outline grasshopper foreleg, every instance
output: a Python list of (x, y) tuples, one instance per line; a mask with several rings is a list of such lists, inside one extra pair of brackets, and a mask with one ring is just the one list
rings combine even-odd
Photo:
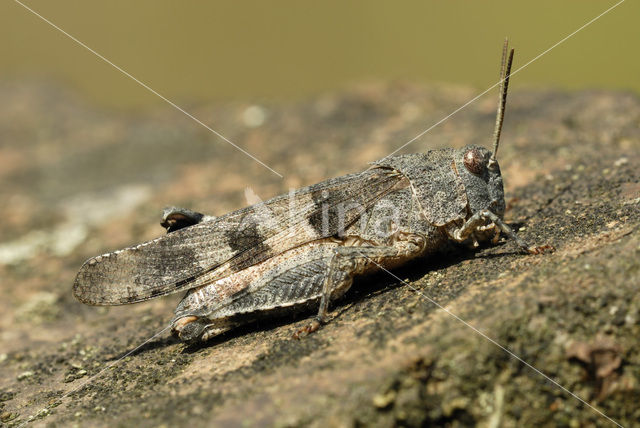
[(452, 238), (458, 242), (462, 242), (471, 237), (473, 233), (485, 227), (488, 220), (501, 232), (505, 234), (508, 238), (513, 239), (521, 250), (530, 254), (539, 254), (547, 250), (553, 250), (552, 245), (534, 246), (529, 244), (521, 238), (506, 224), (494, 213), (489, 210), (482, 210), (473, 215), (459, 228), (453, 231)]

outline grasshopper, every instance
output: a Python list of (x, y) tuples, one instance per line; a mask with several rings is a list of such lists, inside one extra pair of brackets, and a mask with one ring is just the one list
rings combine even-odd
[(344, 295), (356, 276), (384, 268), (391, 269), (410, 260), (433, 254), (451, 241), (477, 246), (480, 241), (492, 240), (495, 244), (501, 233), (513, 240), (526, 253), (539, 254), (551, 246), (532, 247), (515, 234), (503, 220), (505, 205), (502, 177), (496, 157), (503, 121), (513, 53), (505, 42), (502, 53), (500, 93), (493, 139), (493, 152), (474, 144), (458, 150), (449, 148), (414, 154), (387, 157), (372, 163), (368, 170), (324, 181), (218, 217), (209, 216), (182, 208), (166, 208), (161, 223), (169, 233), (157, 239), (87, 260), (80, 269), (73, 287), (74, 294), (81, 302), (92, 305), (118, 305), (134, 303), (187, 290), (177, 308), (171, 325), (173, 333), (186, 342), (204, 341), (238, 326), (258, 319), (311, 307), (319, 308), (315, 320), (294, 335), (311, 333), (328, 321), (329, 303)]

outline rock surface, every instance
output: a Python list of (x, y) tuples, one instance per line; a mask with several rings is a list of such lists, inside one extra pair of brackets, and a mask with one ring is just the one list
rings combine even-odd
[[(463, 248), (398, 269), (394, 274), (409, 281), (409, 286), (384, 273), (360, 279), (332, 312), (332, 323), (300, 341), (291, 338), (292, 333), (306, 324), (308, 314), (242, 328), (201, 346), (185, 346), (164, 332), (120, 361), (121, 357), (166, 326), (179, 295), (137, 305), (105, 309), (83, 306), (70, 295), (74, 276), (83, 259), (161, 235), (164, 231), (157, 225), (163, 206), (178, 205), (217, 215), (243, 206), (247, 186), (262, 199), (330, 177), (366, 168), (366, 163), (385, 156), (476, 95), (465, 88), (425, 88), (402, 84), (373, 84), (289, 105), (230, 104), (183, 107), (286, 177), (281, 179), (176, 111), (163, 108), (145, 115), (97, 110), (65, 92), (41, 84), (0, 84), (0, 178), (0, 213), (4, 225), (0, 233), (0, 424), (16, 427), (29, 420), (35, 425), (170, 426), (191, 424), (293, 426), (417, 425), (481, 426), (611, 426), (605, 415), (628, 427), (640, 419), (640, 167), (640, 100), (632, 94), (608, 92), (511, 91), (500, 153), (508, 206), (506, 218), (527, 241), (556, 246), (555, 253), (536, 256), (519, 255), (511, 242), (473, 251)], [(407, 147), (403, 152), (490, 143), (496, 99), (490, 96), (468, 107)], [(545, 379), (538, 370), (581, 399)]]

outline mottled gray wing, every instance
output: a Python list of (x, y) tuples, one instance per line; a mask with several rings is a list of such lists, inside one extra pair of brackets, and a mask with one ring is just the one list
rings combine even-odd
[(74, 295), (82, 302), (94, 305), (115, 305), (133, 303), (203, 285), (205, 281), (214, 281), (274, 256), (294, 247), (320, 238), (334, 236), (343, 228), (356, 221), (363, 212), (391, 190), (402, 178), (388, 170), (376, 168), (329, 180), (228, 214), (210, 221), (184, 228), (145, 243), (89, 259), (82, 266), (76, 278), (73, 289)]

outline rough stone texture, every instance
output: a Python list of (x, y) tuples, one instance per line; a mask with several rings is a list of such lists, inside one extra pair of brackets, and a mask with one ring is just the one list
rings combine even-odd
[[(316, 333), (297, 342), (290, 335), (308, 322), (305, 315), (246, 327), (199, 347), (188, 347), (164, 333), (119, 362), (120, 357), (163, 328), (177, 302), (176, 296), (137, 305), (107, 309), (82, 306), (70, 294), (73, 277), (85, 258), (161, 235), (159, 221), (164, 205), (181, 205), (216, 215), (244, 206), (243, 191), (247, 186), (264, 199), (289, 189), (366, 167), (366, 163), (381, 158), (471, 98), (475, 91), (458, 88), (424, 88), (401, 84), (364, 86), (291, 105), (262, 105), (267, 118), (262, 127), (242, 120), (248, 104), (184, 107), (284, 175), (283, 181), (169, 107), (144, 115), (107, 112), (88, 106), (70, 94), (42, 84), (0, 84), (0, 215), (3, 220), (0, 237), (0, 422), (13, 427), (31, 419), (35, 425), (164, 426), (209, 424), (287, 426), (379, 426), (436, 424), (454, 426), (605, 426), (611, 423), (470, 328), (474, 327), (626, 427), (640, 421), (640, 219), (640, 99), (627, 93), (519, 91), (515, 82), (508, 104), (500, 158), (508, 201), (507, 219), (530, 242), (555, 245), (557, 252), (538, 256), (519, 255), (509, 243), (477, 250), (458, 249), (395, 271), (410, 287), (385, 273), (363, 278), (333, 310), (334, 321)], [(490, 142), (497, 96), (475, 103), (409, 146), (404, 152)], [(467, 322), (466, 326), (430, 302), (431, 298)]]

